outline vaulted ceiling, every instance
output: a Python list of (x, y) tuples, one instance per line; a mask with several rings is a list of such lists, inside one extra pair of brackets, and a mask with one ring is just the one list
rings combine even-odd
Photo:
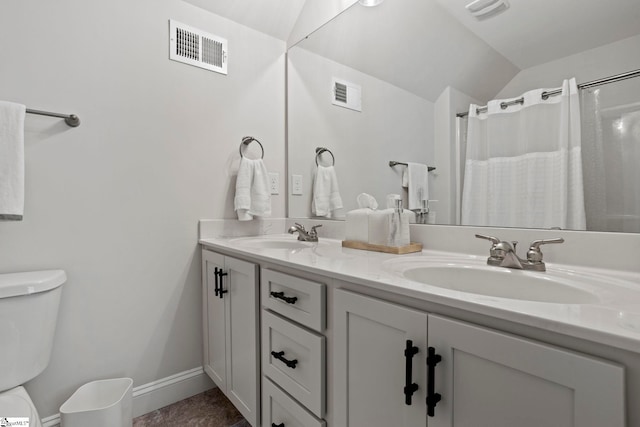
[[(491, 18), (480, 21), (470, 15), (464, 8), (471, 0), (386, 0), (378, 7), (366, 8), (354, 3), (358, 0), (183, 0), (199, 7), (287, 42), (289, 47), (318, 28), (323, 27), (302, 43), (305, 48), (328, 58), (392, 83), (434, 101), (446, 86), (453, 86), (480, 100), (490, 99), (521, 70), (629, 37), (640, 34), (640, 0), (507, 0), (510, 6), (507, 10)], [(336, 19), (323, 26), (332, 17), (337, 15)]]

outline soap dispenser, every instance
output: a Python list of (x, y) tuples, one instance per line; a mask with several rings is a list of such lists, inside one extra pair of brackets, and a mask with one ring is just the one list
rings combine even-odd
[(409, 245), (410, 241), (409, 232), (409, 215), (404, 212), (401, 199), (396, 199), (393, 211), (389, 217), (389, 225), (388, 246), (399, 247)]

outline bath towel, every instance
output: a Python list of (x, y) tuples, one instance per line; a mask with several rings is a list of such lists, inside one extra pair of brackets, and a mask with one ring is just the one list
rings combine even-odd
[(0, 220), (22, 220), (24, 208), (24, 122), (26, 110), (25, 106), (9, 102), (0, 101)]
[(408, 165), (405, 169), (403, 175), (403, 186), (407, 188), (408, 194), (408, 209), (415, 210), (422, 208), (422, 200), (429, 200), (428, 185), (428, 167), (423, 164), (408, 162)]
[(265, 217), (271, 215), (271, 198), (269, 188), (269, 182), (267, 169), (262, 159), (250, 159), (243, 157), (240, 163), (236, 185), (236, 192), (234, 200), (234, 206), (240, 221), (245, 221), (252, 220), (254, 216)]
[(331, 218), (332, 212), (343, 207), (338, 185), (336, 173), (333, 166), (326, 167), (322, 166), (318, 166), (315, 173), (314, 181), (312, 203), (312, 212), (317, 216)]

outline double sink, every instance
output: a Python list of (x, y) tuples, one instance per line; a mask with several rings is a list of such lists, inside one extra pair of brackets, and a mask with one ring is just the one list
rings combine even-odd
[[(595, 304), (604, 302), (614, 294), (610, 286), (620, 284), (621, 280), (614, 280), (609, 284), (607, 276), (596, 276), (550, 266), (546, 272), (525, 271), (486, 265), (486, 258), (452, 254), (444, 256), (420, 254), (388, 257), (380, 260), (381, 269), (395, 277), (402, 278), (415, 283), (462, 293), (525, 301), (564, 304)], [(312, 252), (319, 257), (346, 258), (356, 257), (361, 251), (342, 248), (339, 240), (322, 239), (318, 242), (306, 242), (297, 240), (293, 235), (265, 235), (263, 236), (233, 239), (229, 242), (244, 249), (275, 253), (303, 253)]]

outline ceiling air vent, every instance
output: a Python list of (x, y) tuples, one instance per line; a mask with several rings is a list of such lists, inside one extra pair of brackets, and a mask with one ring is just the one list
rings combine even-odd
[(505, 0), (475, 0), (465, 6), (468, 12), (469, 12), (475, 17), (479, 20), (487, 19), (496, 15), (504, 11), (509, 8), (509, 3)]
[(331, 95), (332, 99), (332, 104), (357, 111), (362, 111), (361, 104), (361, 86), (339, 79), (333, 78), (332, 81), (332, 91)]
[(213, 35), (170, 19), (170, 58), (169, 59), (227, 75), (227, 40), (223, 38)]

